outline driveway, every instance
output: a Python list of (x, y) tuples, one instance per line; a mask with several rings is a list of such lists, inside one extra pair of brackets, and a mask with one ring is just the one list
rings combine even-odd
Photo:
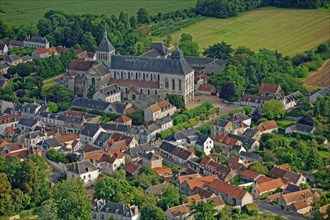
[(280, 215), (290, 220), (306, 220), (306, 219), (302, 217), (302, 215), (289, 211), (282, 210), (279, 206), (272, 205), (268, 204), (265, 200), (255, 200), (254, 203), (258, 205), (260, 213), (261, 212), (266, 212), (275, 215)]

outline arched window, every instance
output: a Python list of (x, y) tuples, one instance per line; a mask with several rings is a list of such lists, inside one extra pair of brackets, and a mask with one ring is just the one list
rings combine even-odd
[(92, 81), (92, 85), (95, 86), (95, 78), (93, 76)]
[(167, 78), (165, 80), (165, 88), (168, 89), (169, 87), (169, 82)]
[(175, 90), (175, 81), (176, 80), (172, 79), (172, 90)]

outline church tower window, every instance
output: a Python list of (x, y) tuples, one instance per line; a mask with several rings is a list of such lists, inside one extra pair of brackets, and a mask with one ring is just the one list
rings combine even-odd
[(175, 90), (175, 79), (172, 79), (172, 90)]
[(165, 88), (168, 89), (169, 87), (169, 82), (167, 78), (165, 80)]

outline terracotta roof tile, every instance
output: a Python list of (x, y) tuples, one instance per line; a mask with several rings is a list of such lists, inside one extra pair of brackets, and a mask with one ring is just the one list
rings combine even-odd
[(79, 137), (75, 134), (65, 134), (67, 135), (63, 135), (56, 138), (58, 142), (62, 143), (72, 141), (79, 139)]
[(238, 144), (239, 140), (234, 138), (232, 138), (222, 135), (218, 135), (212, 138), (215, 142), (217, 142), (222, 143), (232, 147)]
[(290, 205), (292, 203), (299, 201), (304, 200), (308, 198), (312, 198), (313, 197), (313, 193), (308, 189), (304, 189), (306, 190), (303, 190), (286, 194), (283, 195), (283, 198), (286, 203), (286, 204)]
[(283, 193), (280, 192), (267, 196), (268, 201), (271, 202), (272, 202), (280, 198), (282, 194)]
[(221, 180), (215, 180), (207, 186), (213, 189), (231, 196), (232, 197), (238, 200), (240, 200), (244, 197), (247, 192), (244, 190), (236, 186), (231, 185)]
[(275, 84), (262, 83), (259, 91), (261, 92), (259, 93), (266, 92), (276, 93), (280, 87), (279, 85)]
[(178, 181), (180, 185), (186, 180), (190, 179), (201, 178), (202, 176), (200, 174), (196, 173), (197, 174), (193, 174), (181, 176), (178, 177)]
[(283, 164), (274, 166), (278, 168), (279, 168), (283, 170), (289, 170), (289, 164), (287, 163)]
[(260, 184), (259, 183), (267, 182), (273, 179), (265, 176), (261, 176), (256, 179), (256, 183)]
[(132, 119), (124, 115), (121, 115), (116, 121), (116, 122), (125, 123), (131, 121), (132, 121)]
[(189, 214), (190, 212), (189, 204), (184, 204), (182, 205), (176, 206), (168, 209), (168, 210), (172, 215), (174, 217), (178, 217), (180, 216)]
[(126, 164), (123, 168), (126, 172), (132, 175), (139, 169), (139, 166), (136, 165), (131, 162), (130, 162)]
[(39, 48), (35, 50), (38, 54), (42, 54), (46, 53), (53, 54), (57, 54), (58, 52), (56, 48), (52, 47), (48, 48)]
[(200, 85), (198, 89), (198, 90), (202, 91), (211, 92), (216, 88), (212, 85), (210, 84), (202, 84), (204, 85)]
[(162, 167), (159, 167), (151, 169), (154, 170), (159, 176), (163, 176), (167, 174), (167, 175), (171, 175), (172, 173), (172, 169), (169, 167), (164, 168)]
[(228, 167), (234, 170), (238, 170), (244, 165), (241, 163), (239, 163), (239, 158), (234, 157), (230, 157), (228, 161)]
[(194, 189), (196, 187), (202, 187), (206, 186), (214, 180), (219, 178), (215, 175), (211, 175), (213, 176), (207, 176), (199, 178), (193, 179), (187, 179), (186, 181), (190, 188), (190, 189)]
[(135, 111), (134, 107), (130, 107), (124, 110), (126, 112), (124, 113), (130, 114), (134, 113), (136, 110)]
[(68, 68), (69, 70), (86, 71), (90, 69), (93, 65), (96, 62), (94, 61), (89, 61), (79, 60), (75, 60), (71, 62)]
[(187, 198), (188, 202), (194, 202), (195, 201), (196, 202), (202, 199), (200, 195), (198, 194), (194, 194), (196, 195), (188, 196)]
[(249, 170), (245, 170), (243, 171), (239, 174), (239, 175), (243, 177), (249, 178), (250, 179), (254, 179), (260, 175), (260, 174), (254, 171)]
[(284, 174), (285, 176), (286, 170), (284, 170), (280, 168), (275, 166), (276, 167), (273, 167), (270, 173), (271, 178), (272, 177), (276, 177), (283, 178)]
[(6, 115), (0, 116), (0, 125), (6, 124), (14, 122), (18, 122), (21, 118), (21, 116), (13, 114), (8, 114), (10, 115)]
[(262, 122), (258, 127), (259, 131), (261, 132), (269, 130), (278, 128), (278, 126), (275, 120), (271, 120), (271, 121)]
[(64, 113), (64, 115), (77, 117), (81, 117), (86, 114), (85, 113), (85, 112), (74, 110), (66, 110)]
[(8, 132), (13, 133), (15, 132), (14, 128), (11, 126), (6, 128)]
[(294, 206), (296, 210), (304, 209), (305, 208), (310, 206), (306, 204), (307, 203), (303, 201), (299, 201), (295, 203), (294, 202)]
[(279, 178), (277, 179), (273, 179), (269, 181), (258, 184), (256, 186), (258, 189), (260, 193), (262, 193), (277, 190), (275, 189), (283, 187), (287, 184), (282, 180), (284, 179)]

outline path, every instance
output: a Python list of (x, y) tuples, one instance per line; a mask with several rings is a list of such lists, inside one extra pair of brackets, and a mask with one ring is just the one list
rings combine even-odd
[(282, 210), (279, 206), (272, 205), (268, 204), (265, 200), (255, 200), (254, 203), (258, 205), (260, 212), (265, 212), (276, 215), (280, 215), (290, 220), (306, 220), (306, 219), (302, 217), (302, 215), (289, 211)]

